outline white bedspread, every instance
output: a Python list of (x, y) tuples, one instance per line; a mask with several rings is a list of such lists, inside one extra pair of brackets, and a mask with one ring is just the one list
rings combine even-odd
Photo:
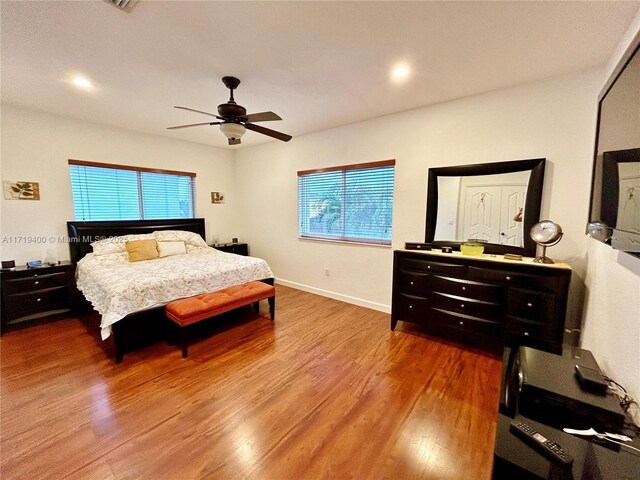
[(131, 313), (166, 304), (174, 300), (209, 292), (251, 281), (272, 278), (273, 274), (268, 264), (262, 259), (231, 254), (208, 248), (187, 246), (188, 254), (170, 256), (147, 261), (129, 262), (127, 253), (117, 253), (102, 255), (89, 254), (77, 263), (76, 278), (77, 286), (85, 297), (102, 316), (101, 327), (102, 338), (106, 339), (111, 334), (111, 325)]

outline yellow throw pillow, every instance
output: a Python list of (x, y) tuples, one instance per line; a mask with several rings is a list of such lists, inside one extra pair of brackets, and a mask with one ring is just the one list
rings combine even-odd
[(159, 254), (157, 246), (157, 241), (153, 238), (148, 240), (127, 241), (125, 244), (128, 254), (130, 262), (134, 262), (155, 259), (159, 258)]

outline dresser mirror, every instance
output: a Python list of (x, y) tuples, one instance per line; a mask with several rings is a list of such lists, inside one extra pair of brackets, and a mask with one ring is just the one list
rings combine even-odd
[(529, 235), (530, 228), (539, 221), (545, 163), (545, 159), (535, 159), (435, 168), (429, 169), (428, 181), (425, 242), (438, 247), (449, 246), (458, 249), (463, 242), (471, 240), (484, 243), (484, 253), (497, 254), (509, 253), (535, 257), (536, 245)]
[(640, 34), (638, 34), (605, 86), (599, 98), (595, 159), (593, 169), (590, 212), (589, 222), (598, 222), (605, 225), (609, 230), (609, 234), (600, 236), (592, 235), (596, 239), (610, 243), (614, 248), (629, 252), (640, 252), (640, 52)]

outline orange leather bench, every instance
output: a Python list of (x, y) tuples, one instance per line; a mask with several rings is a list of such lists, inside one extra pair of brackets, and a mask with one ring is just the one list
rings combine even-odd
[(260, 300), (267, 299), (270, 307), (270, 318), (274, 321), (275, 313), (275, 287), (260, 281), (256, 281), (227, 288), (213, 292), (173, 301), (166, 306), (165, 315), (181, 328), (182, 357), (187, 358), (187, 341), (185, 327), (203, 320), (250, 304), (254, 304), (254, 309), (257, 313)]

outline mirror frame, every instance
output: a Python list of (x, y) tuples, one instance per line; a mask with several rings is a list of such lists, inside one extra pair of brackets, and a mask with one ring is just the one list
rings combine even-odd
[(539, 221), (546, 158), (531, 159), (445, 167), (430, 168), (428, 172), (428, 181), (425, 232), (425, 242), (439, 248), (446, 246), (459, 250), (462, 241), (434, 240), (436, 226), (438, 206), (438, 177), (492, 175), (527, 171), (531, 171), (528, 183), (524, 209), (525, 213), (523, 221), (523, 247), (490, 243), (486, 243), (484, 252), (491, 254), (517, 254), (528, 257), (535, 257), (537, 244), (531, 239), (529, 234), (530, 228)]
[[(596, 186), (598, 175), (598, 153), (600, 146), (600, 133), (602, 117), (602, 105), (608, 94), (614, 87), (618, 79), (625, 70), (628, 64), (634, 59), (635, 55), (640, 55), (640, 30), (636, 34), (625, 51), (622, 55), (618, 63), (605, 83), (598, 97), (598, 105), (596, 123), (596, 132), (592, 167), (591, 190), (589, 199), (589, 211), (587, 221), (587, 226), (589, 222), (598, 221), (605, 221), (605, 216), (608, 221), (614, 218), (609, 210), (612, 206), (602, 205), (603, 189), (605, 194), (611, 194), (612, 189), (610, 184), (611, 179), (606, 180), (605, 173), (605, 166), (604, 157), (601, 164), (602, 174), (598, 184)], [(602, 242), (618, 250), (623, 251), (633, 256), (640, 258), (640, 253), (626, 250), (623, 242), (615, 245), (611, 238)], [(600, 218), (595, 218), (594, 210), (595, 194), (599, 191), (600, 196), (599, 200), (600, 204)], [(615, 225), (608, 225), (614, 233), (620, 236), (626, 236), (625, 233), (615, 229)], [(627, 150), (635, 149), (632, 147)], [(636, 239), (637, 235), (633, 234)]]

